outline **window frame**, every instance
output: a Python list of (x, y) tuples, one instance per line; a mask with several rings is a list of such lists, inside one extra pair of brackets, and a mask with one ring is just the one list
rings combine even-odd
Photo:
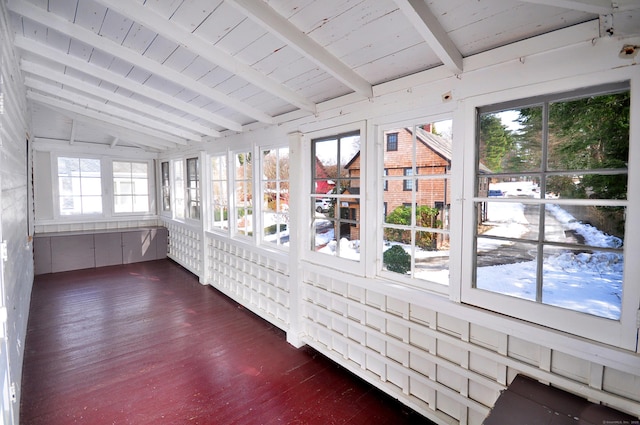
[[(304, 134), (302, 140), (304, 148), (304, 161), (312, 161), (313, 149), (313, 140), (322, 139), (359, 132), (360, 138), (360, 159), (361, 163), (360, 180), (361, 195), (359, 195), (361, 209), (360, 216), (360, 260), (356, 261), (311, 250), (312, 241), (315, 237), (311, 215), (315, 205), (315, 198), (320, 197), (312, 191), (314, 174), (312, 170), (305, 173), (304, 190), (305, 198), (296, 204), (302, 206), (303, 223), (307, 223), (306, 232), (298, 232), (301, 236), (300, 240), (301, 256), (303, 260), (329, 268), (342, 271), (361, 276), (365, 275), (367, 260), (370, 256), (366, 240), (375, 240), (375, 234), (367, 225), (368, 221), (364, 194), (369, 184), (367, 178), (368, 172), (366, 164), (372, 161), (368, 156), (375, 151), (367, 147), (368, 128), (366, 122), (362, 121), (356, 123), (346, 124), (335, 127), (315, 131)], [(345, 196), (336, 195), (337, 199)]]
[[(462, 276), (459, 297), (461, 302), (508, 316), (538, 324), (553, 329), (630, 350), (636, 350), (638, 331), (637, 323), (640, 288), (632, 283), (632, 277), (640, 274), (640, 266), (629, 260), (629, 253), (640, 250), (640, 241), (630, 236), (640, 234), (640, 225), (627, 219), (624, 252), (625, 259), (620, 320), (612, 320), (554, 306), (534, 302), (480, 289), (474, 287), (475, 257), (475, 203), (487, 202), (490, 198), (476, 196), (476, 172), (464, 174), (463, 192), (470, 194), (463, 199), (462, 232), (466, 241), (462, 247)], [(625, 69), (607, 80), (592, 76), (562, 81), (542, 91), (539, 87), (528, 87), (525, 91), (513, 89), (472, 98), (464, 102), (463, 110), (468, 138), (474, 141), (474, 149), (468, 149), (464, 154), (465, 169), (476, 169), (478, 121), (477, 110), (489, 111), (494, 107), (503, 110), (510, 108), (523, 108), (535, 104), (540, 97), (557, 101), (572, 97), (570, 93), (584, 90), (594, 95), (607, 93), (608, 84), (630, 81), (631, 112), (640, 102), (640, 86), (634, 83), (638, 81)], [(637, 194), (640, 187), (633, 186), (640, 176), (640, 128), (630, 116), (627, 201), (623, 201), (627, 209), (627, 217), (636, 217), (640, 212), (640, 198)], [(565, 200), (565, 204), (586, 204), (581, 200)], [(541, 199), (541, 204), (558, 202)], [(617, 206), (620, 202), (611, 202)]]
[[(160, 167), (159, 171), (160, 177), (160, 197), (161, 201), (160, 208), (160, 212), (163, 214), (171, 214), (172, 209), (171, 194), (172, 196), (171, 179), (171, 162), (168, 160), (160, 161)], [(166, 165), (166, 180), (165, 178), (164, 165)], [(166, 199), (169, 202), (165, 202)]]
[[(256, 226), (255, 217), (256, 212), (255, 199), (255, 175), (257, 171), (255, 167), (255, 158), (256, 150), (254, 146), (243, 149), (237, 150), (230, 152), (230, 158), (229, 175), (230, 177), (228, 189), (229, 203), (229, 226), (231, 237), (246, 240), (255, 243)], [(239, 205), (237, 197), (238, 184), (241, 180), (245, 184), (249, 184), (251, 189), (246, 192), (251, 196), (251, 205), (243, 204), (243, 208), (251, 207), (252, 217), (251, 227), (248, 233), (241, 233), (238, 224), (238, 211)], [(251, 154), (250, 178), (238, 179), (238, 164), (236, 159), (239, 154)]]
[[(146, 196), (147, 200), (147, 207), (146, 211), (116, 212), (116, 192), (114, 187), (112, 195), (113, 202), (111, 210), (114, 216), (123, 216), (127, 215), (130, 216), (147, 215), (151, 213), (152, 205), (153, 190), (151, 182), (152, 176), (151, 174), (152, 166), (149, 161), (139, 160), (133, 160), (117, 159), (115, 158), (110, 160), (111, 166), (111, 180), (115, 185), (115, 174), (113, 170), (113, 164), (117, 162), (133, 164), (145, 164), (147, 171), (146, 176), (147, 188), (147, 192)], [(134, 192), (129, 196), (133, 197), (138, 196)]]
[[(67, 150), (51, 149), (50, 154), (51, 200), (53, 219), (57, 221), (70, 222), (101, 221), (110, 220), (124, 220), (130, 217), (137, 219), (141, 217), (157, 217), (156, 204), (156, 173), (154, 161), (149, 156), (141, 155), (135, 155), (131, 157), (124, 157), (102, 154), (93, 154), (86, 152), (74, 152)], [(58, 158), (92, 159), (100, 162), (100, 179), (102, 211), (100, 213), (63, 215), (60, 210), (60, 192), (58, 174)], [(147, 163), (148, 200), (149, 206), (147, 212), (129, 212), (115, 213), (115, 200), (113, 183), (114, 179), (113, 162)]]
[[(202, 217), (201, 187), (200, 156), (185, 158), (185, 163), (184, 167), (185, 174), (184, 178), (185, 188), (185, 218), (196, 221), (200, 221)], [(195, 172), (191, 174), (190, 164), (195, 164)], [(195, 210), (198, 214), (193, 214)]]
[[(375, 192), (377, 195), (376, 202), (381, 212), (376, 218), (376, 237), (377, 243), (375, 244), (376, 268), (375, 273), (378, 278), (415, 288), (425, 289), (431, 292), (446, 295), (455, 300), (457, 297), (450, 295), (459, 290), (459, 286), (455, 283), (459, 274), (456, 269), (461, 244), (458, 238), (460, 234), (455, 227), (455, 217), (459, 216), (461, 208), (458, 203), (453, 202), (456, 185), (460, 186), (459, 174), (461, 169), (462, 161), (461, 153), (452, 139), (452, 160), (447, 173), (441, 174), (419, 174), (419, 164), (414, 163), (414, 158), (411, 159), (411, 167), (397, 167), (402, 170), (402, 175), (390, 175), (385, 164), (386, 144), (382, 143), (376, 151), (378, 168), (376, 183), (378, 188)], [(448, 284), (414, 277), (412, 273), (406, 276), (388, 270), (384, 270), (382, 250), (378, 248), (384, 246), (384, 229), (387, 217), (391, 212), (385, 198), (387, 183), (391, 181), (398, 183), (402, 182), (402, 193), (411, 192), (411, 202), (403, 202), (402, 206), (409, 207), (415, 204), (420, 180), (427, 182), (444, 178), (448, 181), (451, 198), (447, 204), (449, 208), (449, 228), (438, 229), (438, 233), (448, 235), (450, 246), (449, 275)], [(411, 129), (412, 143), (416, 136), (413, 133), (413, 127), (446, 121), (451, 121), (454, 128), (457, 118), (452, 112), (447, 111), (441, 113), (398, 121), (386, 122), (378, 124), (376, 133), (380, 140), (386, 140), (386, 135), (390, 133), (396, 133), (395, 130), (404, 128)], [(415, 231), (421, 231), (415, 224), (415, 217), (412, 217), (412, 222), (410, 226)], [(408, 176), (415, 186), (415, 190), (406, 186)], [(412, 151), (417, 160), (416, 146), (414, 144)], [(407, 170), (416, 170), (410, 175), (406, 175)], [(415, 263), (412, 258), (412, 268)]]
[[(284, 145), (273, 145), (259, 146), (258, 148), (260, 159), (257, 165), (259, 171), (254, 171), (254, 175), (259, 176), (259, 185), (258, 189), (260, 204), (256, 215), (254, 204), (254, 215), (256, 219), (254, 222), (254, 231), (256, 234), (258, 244), (267, 248), (273, 248), (284, 251), (289, 251), (289, 247), (283, 244), (279, 240), (275, 243), (265, 240), (264, 229), (264, 216), (265, 210), (264, 206), (265, 192), (265, 183), (275, 183), (277, 187), (281, 187), (281, 182), (286, 182), (289, 187), (288, 197), (290, 201), (292, 193), (290, 178), (283, 179), (281, 175), (280, 158), (280, 152), (286, 150), (290, 161), (291, 158), (289, 145)], [(277, 158), (276, 179), (266, 179), (264, 160), (264, 151), (278, 151)], [(286, 213), (281, 211), (275, 211), (275, 215), (285, 217), (287, 232), (291, 232), (290, 209)], [(276, 201), (276, 205), (281, 205), (281, 201), (279, 197)], [(256, 228), (260, 228), (260, 232), (256, 232)], [(291, 170), (291, 163), (289, 163), (289, 170)], [(290, 207), (290, 203), (288, 203), (286, 208)], [(281, 229), (278, 234), (285, 231)]]
[[(215, 153), (208, 156), (207, 161), (209, 168), (209, 177), (208, 182), (210, 185), (208, 192), (209, 199), (205, 200), (203, 196), (203, 201), (208, 206), (207, 219), (207, 223), (205, 227), (208, 231), (228, 236), (230, 232), (230, 216), (231, 212), (230, 203), (230, 194), (229, 189), (230, 185), (229, 172), (230, 174), (229, 163), (229, 152)], [(223, 206), (226, 205), (227, 215), (227, 223), (226, 227), (214, 226), (215, 215), (215, 211), (218, 206)], [(224, 161), (224, 172), (223, 178), (216, 179), (213, 172), (213, 161)], [(216, 202), (214, 194), (214, 190), (215, 183), (223, 184), (224, 196), (224, 203)]]

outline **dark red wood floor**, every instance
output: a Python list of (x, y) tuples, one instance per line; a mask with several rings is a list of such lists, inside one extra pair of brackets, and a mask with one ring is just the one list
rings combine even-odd
[(26, 341), (20, 416), (22, 425), (118, 424), (431, 424), (426, 419), (383, 394), (309, 348), (297, 349), (286, 343), (284, 333), (208, 286), (201, 286), (194, 276), (168, 259), (136, 264), (37, 276), (34, 286)]

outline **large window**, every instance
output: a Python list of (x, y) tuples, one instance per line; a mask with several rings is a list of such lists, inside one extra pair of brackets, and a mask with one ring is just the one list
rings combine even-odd
[(57, 164), (57, 170), (59, 197), (59, 213), (63, 216), (94, 214), (101, 214), (103, 210), (102, 207), (102, 194), (101, 163), (100, 159), (63, 157), (58, 157)]
[(312, 140), (312, 160), (310, 165), (312, 172), (312, 192), (311, 202), (312, 226), (315, 236), (312, 240), (311, 249), (318, 252), (358, 261), (360, 257), (361, 209), (360, 177), (361, 173), (360, 136), (359, 132), (355, 132)]
[(113, 161), (114, 208), (114, 213), (144, 213), (149, 212), (149, 191), (148, 168), (148, 163), (143, 162)]
[(627, 191), (629, 154), (630, 98), (628, 84), (616, 84), (568, 93), (479, 108), (476, 174), (474, 285), (477, 289), (538, 304), (553, 306), (607, 319), (620, 320), (624, 287), (623, 282), (625, 235), (628, 201)]
[(188, 218), (195, 219), (200, 219), (200, 188), (199, 165), (199, 158), (190, 158), (186, 160), (186, 168), (187, 172), (186, 176), (187, 202), (187, 208), (186, 213)]
[(170, 175), (169, 162), (166, 161), (161, 163), (161, 181), (162, 203), (162, 211), (171, 211), (171, 188)]
[(289, 148), (276, 148), (262, 151), (262, 159), (261, 163), (262, 167), (262, 183), (261, 188), (263, 200), (262, 213), (262, 223), (263, 229), (262, 240), (280, 246), (289, 246), (289, 198), (290, 194), (289, 185)]
[(233, 206), (234, 212), (233, 216), (235, 221), (235, 233), (239, 235), (253, 236), (253, 197), (252, 178), (253, 174), (252, 153), (250, 152), (234, 153), (234, 202)]
[(174, 217), (180, 219), (185, 217), (185, 189), (184, 166), (183, 160), (173, 160), (173, 189)]
[(383, 238), (383, 272), (393, 272), (395, 277), (434, 282), (440, 284), (449, 284), (449, 214), (451, 199), (451, 188), (450, 177), (452, 158), (451, 121), (438, 121), (440, 122), (389, 129), (384, 135), (395, 134), (397, 139), (397, 150), (385, 149), (383, 166), (381, 200), (385, 214), (382, 228)]
[(211, 179), (212, 183), (211, 190), (211, 206), (212, 214), (211, 218), (212, 222), (210, 226), (214, 229), (223, 230), (228, 230), (228, 186), (227, 163), (227, 155), (221, 155), (213, 156), (211, 160)]

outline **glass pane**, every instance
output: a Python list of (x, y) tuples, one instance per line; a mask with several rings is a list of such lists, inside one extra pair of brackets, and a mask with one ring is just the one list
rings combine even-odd
[(484, 176), (479, 176), (477, 183), (477, 196), (482, 197), (505, 198), (540, 198), (540, 186), (538, 177), (524, 175), (512, 178), (505, 178), (506, 182), (496, 178), (491, 178)]
[(621, 249), (624, 245), (626, 208), (622, 207), (609, 207), (547, 204), (545, 214), (545, 241), (561, 242), (592, 247)]
[(337, 157), (338, 153), (337, 148), (337, 139), (314, 142), (315, 155), (314, 170), (313, 169), (314, 181), (314, 193), (325, 194), (330, 193), (334, 188), (338, 180)]
[(274, 182), (267, 182), (263, 184), (263, 210), (268, 211), (274, 212), (278, 210), (278, 198), (279, 194), (277, 188), (277, 184)]
[(607, 318), (616, 320), (620, 318), (623, 274), (623, 254), (612, 252), (562, 249), (547, 246), (544, 248), (543, 287), (542, 302), (548, 304)]
[(288, 245), (289, 239), (289, 235), (287, 221), (285, 216), (280, 214), (266, 213), (263, 216), (264, 225), (263, 234), (263, 241), (274, 243), (280, 245)]
[(450, 180), (445, 178), (440, 179), (424, 179), (418, 180), (416, 188), (416, 201), (418, 205), (422, 205), (434, 208), (443, 208), (443, 207), (451, 204)]
[(82, 214), (96, 214), (102, 212), (102, 200), (100, 196), (84, 196), (80, 199), (82, 199)]
[(509, 110), (493, 113), (481, 114), (480, 119), (480, 128), (478, 170), (482, 172), (497, 173), (532, 171), (537, 171), (541, 169), (542, 148), (542, 107), (535, 107)]
[[(70, 177), (59, 177), (59, 189), (60, 195), (67, 195), (80, 194), (79, 179)], [(77, 184), (77, 189), (78, 190), (74, 191), (74, 186), (75, 188)]]
[[(389, 271), (403, 275), (409, 276), (411, 269), (411, 256), (410, 252), (411, 248), (410, 241), (410, 232), (408, 231), (409, 244), (401, 243), (395, 244), (386, 243), (383, 249), (383, 269)], [(387, 229), (385, 229), (385, 233), (387, 233)]]
[(100, 177), (100, 160), (94, 159), (80, 159), (80, 169), (83, 176), (87, 176)]
[(142, 179), (133, 179), (132, 183), (134, 188), (133, 194), (134, 193), (137, 195), (147, 195), (148, 193), (148, 182), (146, 178)]
[(132, 166), (131, 163), (127, 162), (122, 162), (114, 161), (113, 164), (113, 168), (114, 176), (122, 177), (123, 176), (129, 177), (131, 173)]
[[(476, 212), (478, 220), (477, 233), (479, 235), (507, 238), (537, 240), (538, 238), (540, 211), (540, 206), (524, 204), (516, 202), (478, 202), (476, 205)], [(486, 242), (490, 245), (504, 245), (503, 241), (496, 241), (492, 242)], [(478, 248), (479, 250), (484, 247), (479, 244)]]
[(147, 179), (147, 164), (145, 163), (132, 163), (132, 173), (134, 177), (143, 178)]
[(89, 178), (83, 177), (81, 180), (81, 190), (82, 196), (92, 195), (95, 196), (100, 196), (102, 193), (101, 182), (101, 178)]
[(548, 168), (554, 170), (624, 169), (627, 167), (629, 147), (629, 124), (630, 96), (628, 90), (626, 92), (595, 96), (549, 104), (549, 143)]
[(82, 212), (81, 206), (82, 208), (81, 200), (80, 196), (65, 196), (60, 198), (60, 205), (61, 215), (66, 215), (81, 214)]
[(60, 157), (58, 160), (58, 175), (71, 175), (72, 173), (76, 175), (79, 170), (79, 159), (75, 158), (69, 158)]
[(516, 243), (477, 237), (476, 279), (475, 286), (481, 289), (525, 299), (535, 301), (537, 291), (536, 280), (537, 276), (536, 245), (532, 243), (518, 242)]
[(416, 231), (414, 261), (415, 266), (414, 271), (414, 277), (418, 279), (430, 281), (443, 284), (448, 284), (449, 278), (449, 236), (444, 233)]
[(313, 233), (316, 235), (312, 242), (312, 248), (317, 251), (328, 253), (333, 255), (336, 249), (335, 246), (335, 236), (334, 221), (323, 219), (316, 219), (313, 223)]
[(586, 173), (579, 175), (556, 175), (547, 177), (547, 188), (545, 196), (548, 199), (564, 198), (565, 199), (627, 199), (627, 190), (628, 176), (626, 172), (615, 174)]
[(132, 185), (130, 181), (118, 181), (114, 182), (114, 195), (130, 195), (133, 193), (133, 189)]
[[(360, 135), (350, 136), (340, 138), (340, 160), (341, 168), (345, 169), (349, 168), (352, 163), (358, 158), (360, 150)], [(359, 165), (356, 166), (359, 168)]]
[(147, 196), (134, 196), (133, 199), (133, 212), (148, 212), (149, 208), (148, 204), (149, 204)]
[(115, 213), (125, 213), (133, 211), (133, 201), (131, 196), (115, 196), (115, 202), (114, 209)]

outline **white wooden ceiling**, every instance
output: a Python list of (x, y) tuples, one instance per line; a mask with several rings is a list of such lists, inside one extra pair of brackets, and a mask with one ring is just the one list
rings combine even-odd
[(7, 0), (31, 109), (33, 136), (62, 143), (87, 142), (118, 146), (135, 146), (152, 152), (200, 143), (212, 143), (225, 132), (239, 132), (253, 122), (274, 123), (293, 110), (312, 115), (319, 103), (353, 93), (364, 98), (371, 97), (374, 86), (441, 65), (454, 75), (464, 73), (463, 58), (501, 46), (583, 22), (600, 19), (605, 32), (612, 18), (623, 24), (613, 30), (638, 32), (639, 0), (351, 0)]

